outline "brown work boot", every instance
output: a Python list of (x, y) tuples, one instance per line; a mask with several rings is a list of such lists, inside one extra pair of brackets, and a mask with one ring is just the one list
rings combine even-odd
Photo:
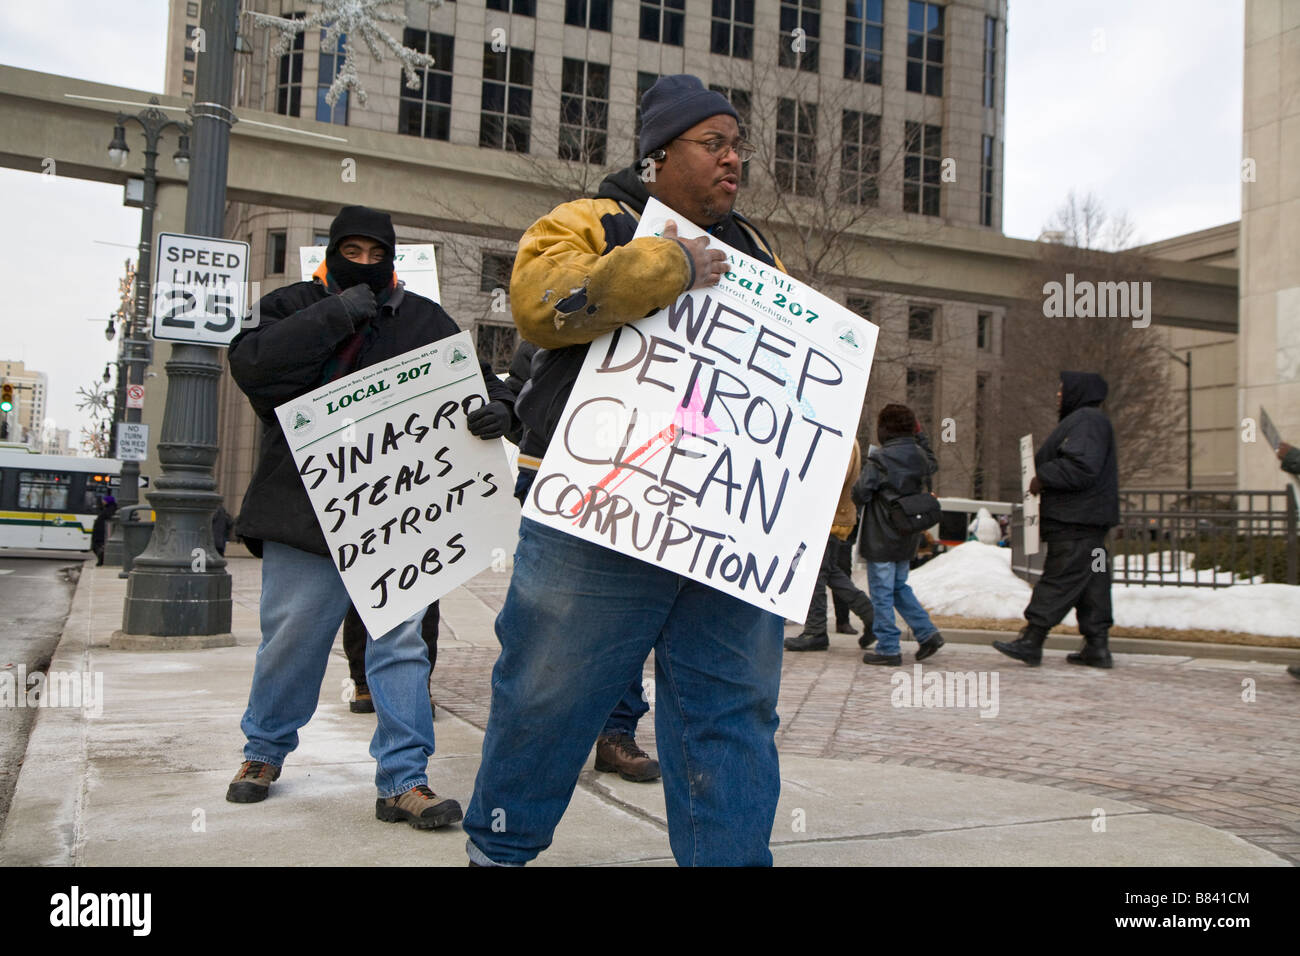
[(226, 796), (227, 801), (238, 803), (253, 803), (265, 800), (269, 793), (269, 785), (279, 777), (282, 768), (262, 761), (244, 761), (228, 788)]
[(459, 802), (452, 799), (440, 799), (427, 785), (417, 785), (396, 797), (376, 799), (376, 818), (385, 822), (407, 822), (414, 828), (423, 830), (440, 828), (460, 821), (464, 817)]
[(623, 779), (634, 782), (650, 782), (660, 777), (659, 763), (638, 747), (634, 738), (629, 734), (622, 732), (608, 735), (601, 735), (597, 742), (595, 769), (601, 772), (618, 772)]

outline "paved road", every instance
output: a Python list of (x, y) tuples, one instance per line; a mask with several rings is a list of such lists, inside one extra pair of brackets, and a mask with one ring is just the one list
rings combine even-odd
[[(17, 681), (20, 666), (29, 674), (47, 667), (69, 612), (77, 575), (84, 557), (77, 552), (20, 551), (0, 549), (0, 679)], [(36, 711), (25, 708), (0, 706), (0, 828), (6, 817)]]
[[(781, 726), (776, 739), (782, 754), (928, 768), (1041, 785), (1115, 799), (1227, 831), (1300, 865), (1300, 683), (1287, 675), (1282, 665), (1161, 655), (1123, 654), (1111, 672), (1068, 665), (1063, 651), (1047, 651), (1041, 668), (1028, 668), (999, 654), (990, 646), (950, 643), (924, 664), (924, 673), (963, 673), (975, 676), (974, 699), (961, 708), (955, 690), (946, 706), (928, 706), (924, 676), (917, 691), (895, 674), (915, 679), (911, 657), (916, 644), (905, 641), (902, 669), (862, 665), (855, 638), (835, 635), (829, 651), (785, 654), (779, 703)], [(496, 657), (495, 648), (451, 648), (439, 654), (433, 690), (459, 716), (482, 728), (486, 723), (489, 700), (483, 693)], [(466, 586), (496, 611), (503, 605), (508, 579), (485, 572)], [(654, 748), (654, 721), (646, 719), (638, 727), (637, 739), (648, 751)], [(787, 637), (801, 629), (788, 624)]]

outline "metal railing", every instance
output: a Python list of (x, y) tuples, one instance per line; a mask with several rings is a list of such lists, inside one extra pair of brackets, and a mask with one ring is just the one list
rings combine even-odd
[[(1280, 491), (1201, 491), (1181, 489), (1121, 490), (1120, 495), (1120, 523), (1106, 539), (1112, 558), (1112, 582), (1127, 585), (1219, 588), (1250, 583), (1300, 584), (1300, 543), (1297, 539), (1297, 496), (1292, 486)], [(1045, 547), (1031, 557), (1022, 553), (1022, 511), (1018, 505), (1012, 517), (1013, 571), (1032, 583), (1040, 576)]]
[(1121, 492), (1121, 522), (1110, 535), (1114, 582), (1132, 585), (1164, 585), (1217, 588), (1246, 583), (1297, 583), (1297, 503), (1293, 489), (1270, 491), (1127, 490)]

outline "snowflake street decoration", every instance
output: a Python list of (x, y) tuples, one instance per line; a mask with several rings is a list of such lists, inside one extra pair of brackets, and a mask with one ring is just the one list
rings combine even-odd
[[(313, 29), (325, 29), (321, 48), (335, 50), (340, 36), (344, 37), (342, 46), (344, 61), (327, 92), (326, 101), (333, 108), (344, 91), (352, 90), (363, 107), (368, 98), (357, 73), (354, 42), (360, 36), (375, 63), (384, 61), (383, 48), (387, 48), (400, 62), (406, 75), (406, 86), (412, 89), (419, 88), (421, 78), (417, 71), (436, 65), (433, 57), (407, 47), (395, 40), (381, 27), (381, 23), (406, 24), (405, 4), (397, 0), (305, 0), (310, 4), (321, 8), (300, 19), (289, 19), (250, 11), (255, 26), (279, 30), (280, 37), (271, 52), (276, 56), (288, 54), (297, 35)], [(432, 8), (441, 7), (444, 0), (419, 0)], [(384, 9), (395, 4), (403, 8), (401, 13)]]

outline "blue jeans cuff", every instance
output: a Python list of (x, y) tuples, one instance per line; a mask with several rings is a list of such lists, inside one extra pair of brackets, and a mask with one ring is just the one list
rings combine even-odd
[(419, 785), (427, 785), (427, 776), (423, 775), (412, 778), (391, 792), (385, 792), (381, 789), (379, 792), (381, 798), (386, 799), (394, 798)]
[(506, 867), (511, 866), (520, 867), (524, 865), (523, 863), (513, 864), (497, 863), (488, 857), (473, 843), (472, 839), (467, 839), (466, 848), (467, 854), (470, 861), (482, 867)]
[(244, 756), (244, 761), (257, 761), (269, 764), (279, 768), (283, 767), (284, 756), (272, 757), (259, 754), (251, 754), (245, 749)]

